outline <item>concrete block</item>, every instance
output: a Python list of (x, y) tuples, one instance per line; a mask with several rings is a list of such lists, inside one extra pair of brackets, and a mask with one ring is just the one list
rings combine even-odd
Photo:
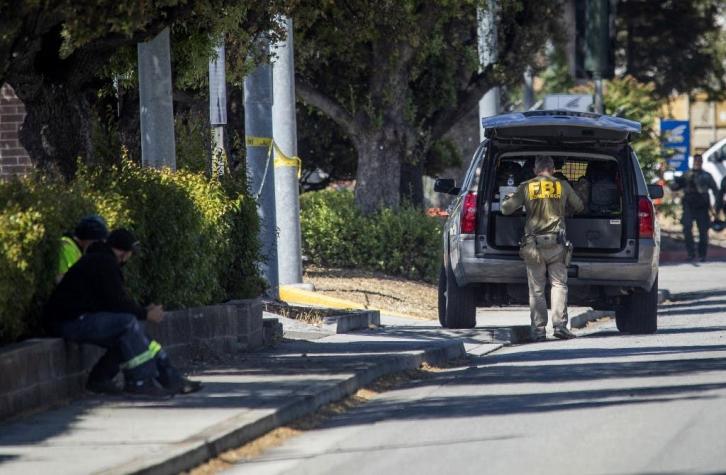
[(614, 311), (608, 310), (588, 310), (581, 313), (570, 317), (570, 326), (573, 328), (584, 328), (589, 322), (593, 321), (610, 316), (614, 316)]
[(7, 346), (0, 351), (0, 392), (13, 391), (34, 384), (38, 381), (55, 377), (53, 362), (63, 358), (63, 350), (64, 346), (62, 340), (54, 339), (33, 339), (16, 344)]
[(380, 326), (380, 311), (374, 310), (367, 311), (353, 311), (327, 317), (323, 317), (322, 328), (333, 333), (345, 333), (356, 330), (367, 329), (373, 326)]
[(276, 318), (263, 318), (263, 342), (264, 346), (274, 346), (282, 340), (283, 336), (283, 326), (281, 322)]
[(211, 311), (209, 312), (202, 311), (199, 309), (190, 309), (190, 318), (192, 329), (192, 340), (201, 339), (208, 339), (214, 337), (215, 331), (214, 319), (211, 315)]

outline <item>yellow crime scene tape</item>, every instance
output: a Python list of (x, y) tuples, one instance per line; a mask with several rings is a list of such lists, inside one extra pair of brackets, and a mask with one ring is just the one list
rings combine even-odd
[(259, 147), (269, 147), (272, 142), (272, 138), (267, 137), (245, 136), (245, 142), (246, 146)]
[(301, 176), (301, 172), (302, 164), (301, 159), (297, 156), (286, 156), (272, 138), (266, 137), (246, 136), (245, 142), (248, 147), (268, 147), (268, 160), (274, 156), (273, 162), (275, 168), (286, 167), (295, 167), (297, 171), (298, 180)]

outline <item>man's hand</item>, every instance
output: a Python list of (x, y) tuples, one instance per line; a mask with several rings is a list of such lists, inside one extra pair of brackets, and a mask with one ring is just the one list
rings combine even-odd
[(163, 321), (164, 317), (164, 311), (162, 305), (152, 304), (146, 307), (147, 313), (147, 320), (155, 323), (159, 323)]

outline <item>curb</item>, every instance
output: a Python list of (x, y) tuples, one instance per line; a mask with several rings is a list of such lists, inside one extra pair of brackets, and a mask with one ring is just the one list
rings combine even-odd
[(299, 320), (312, 326), (320, 329), (321, 331), (330, 335), (347, 333), (358, 330), (364, 330), (381, 327), (381, 316), (379, 310), (371, 310), (349, 309), (342, 310), (337, 308), (321, 307), (318, 309), (327, 316), (320, 316), (320, 321), (309, 322), (299, 318), (299, 311), (305, 313), (311, 311), (317, 310), (317, 307), (293, 305), (288, 302), (278, 302), (270, 301), (264, 303), (265, 311), (272, 314), (295, 320)]
[(238, 447), (276, 428), (317, 410), (327, 404), (349, 396), (359, 389), (386, 375), (407, 370), (418, 369), (423, 363), (436, 364), (465, 357), (466, 353), (463, 341), (455, 341), (426, 350), (422, 350), (386, 357), (385, 360), (358, 371), (352, 376), (342, 381), (324, 385), (311, 386), (308, 391), (300, 391), (283, 407), (267, 410), (266, 414), (253, 421), (249, 420), (249, 415), (234, 417), (209, 428), (204, 431), (165, 450), (163, 454), (153, 457), (147, 456), (101, 472), (105, 474), (163, 475), (179, 473), (197, 466), (229, 449)]
[(584, 312), (574, 316), (570, 317), (570, 324), (572, 328), (584, 328), (589, 322), (597, 320), (606, 317), (614, 317), (614, 310), (588, 310)]
[(298, 304), (343, 309), (372, 310), (376, 310), (385, 315), (420, 320), (421, 318), (405, 314), (379, 309), (366, 307), (366, 306), (352, 301), (324, 295), (317, 292), (307, 290), (294, 286), (283, 285), (279, 289), (279, 299), (290, 304)]
[[(659, 259), (661, 263), (688, 263), (688, 253), (684, 250), (662, 250), (660, 253)], [(709, 247), (708, 254), (709, 261), (713, 262), (726, 260), (726, 248), (718, 247), (712, 246), (714, 247)]]
[(368, 310), (366, 311), (357, 311), (328, 317), (324, 317), (322, 324), (323, 329), (335, 334), (347, 333), (352, 331), (371, 328), (380, 326), (380, 312), (377, 310)]
[[(576, 328), (582, 328), (592, 321), (607, 317), (614, 318), (615, 310), (589, 310), (571, 317), (570, 320), (571, 327)], [(669, 290), (665, 289), (659, 289), (658, 294), (658, 305), (668, 300), (671, 300), (671, 294)]]

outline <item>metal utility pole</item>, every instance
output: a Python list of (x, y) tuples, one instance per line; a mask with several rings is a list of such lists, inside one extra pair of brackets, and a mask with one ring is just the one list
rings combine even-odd
[[(478, 48), (480, 64), (480, 70), (488, 65), (497, 62), (497, 56), (496, 0), (488, 0), (487, 10), (479, 9), (477, 13), (478, 21)], [(481, 124), (481, 119), (490, 116), (497, 115), (500, 111), (500, 87), (493, 87), (483, 96), (479, 103), (479, 116), (478, 120), (480, 133), (480, 140), (484, 141), (484, 130)]]
[(274, 100), (272, 108), (273, 122), (273, 137), (276, 145), (275, 154), (275, 193), (277, 221), (279, 225), (279, 232), (277, 241), (279, 277), (280, 285), (297, 284), (302, 283), (301, 237), (298, 175), (300, 164), (297, 154), (297, 147), (294, 56), (293, 29), (292, 18), (285, 17), (286, 40), (276, 44), (273, 51), (277, 57), (272, 67)]
[(598, 72), (593, 74), (593, 79), (595, 88), (594, 93), (594, 108), (596, 113), (600, 114), (604, 114), (604, 109), (603, 86), (603, 80), (600, 73)]
[(224, 130), (227, 120), (226, 87), (225, 56), (225, 48), (223, 39), (215, 49), (216, 58), (209, 61), (209, 101), (210, 123), (212, 130), (211, 170), (212, 174), (223, 175), (225, 171), (226, 159), (226, 154), (224, 146)]
[(523, 77), (523, 110), (526, 111), (530, 110), (533, 106), (535, 102), (534, 98), (533, 79), (533, 71), (531, 66), (528, 66), (525, 71)]
[(595, 87), (594, 101), (595, 107), (595, 112), (602, 114), (604, 110), (603, 91), (603, 78), (609, 70), (610, 63), (609, 59), (611, 43), (611, 4), (610, 0), (588, 0), (586, 12), (586, 42), (585, 69), (591, 72)]
[(140, 103), (140, 117), (142, 160), (142, 164), (148, 167), (176, 169), (173, 105), (169, 30), (167, 27), (151, 41), (137, 44)]
[[(272, 87), (272, 69), (270, 64), (261, 64), (244, 79), (244, 95), (247, 175), (250, 189), (257, 202), (260, 225), (259, 236), (262, 248), (263, 260), (260, 264), (261, 273), (269, 285), (268, 296), (272, 298), (279, 298), (276, 210), (275, 201), (275, 172), (272, 147), (272, 110), (273, 96)], [(264, 47), (266, 53), (269, 45), (265, 42)]]

